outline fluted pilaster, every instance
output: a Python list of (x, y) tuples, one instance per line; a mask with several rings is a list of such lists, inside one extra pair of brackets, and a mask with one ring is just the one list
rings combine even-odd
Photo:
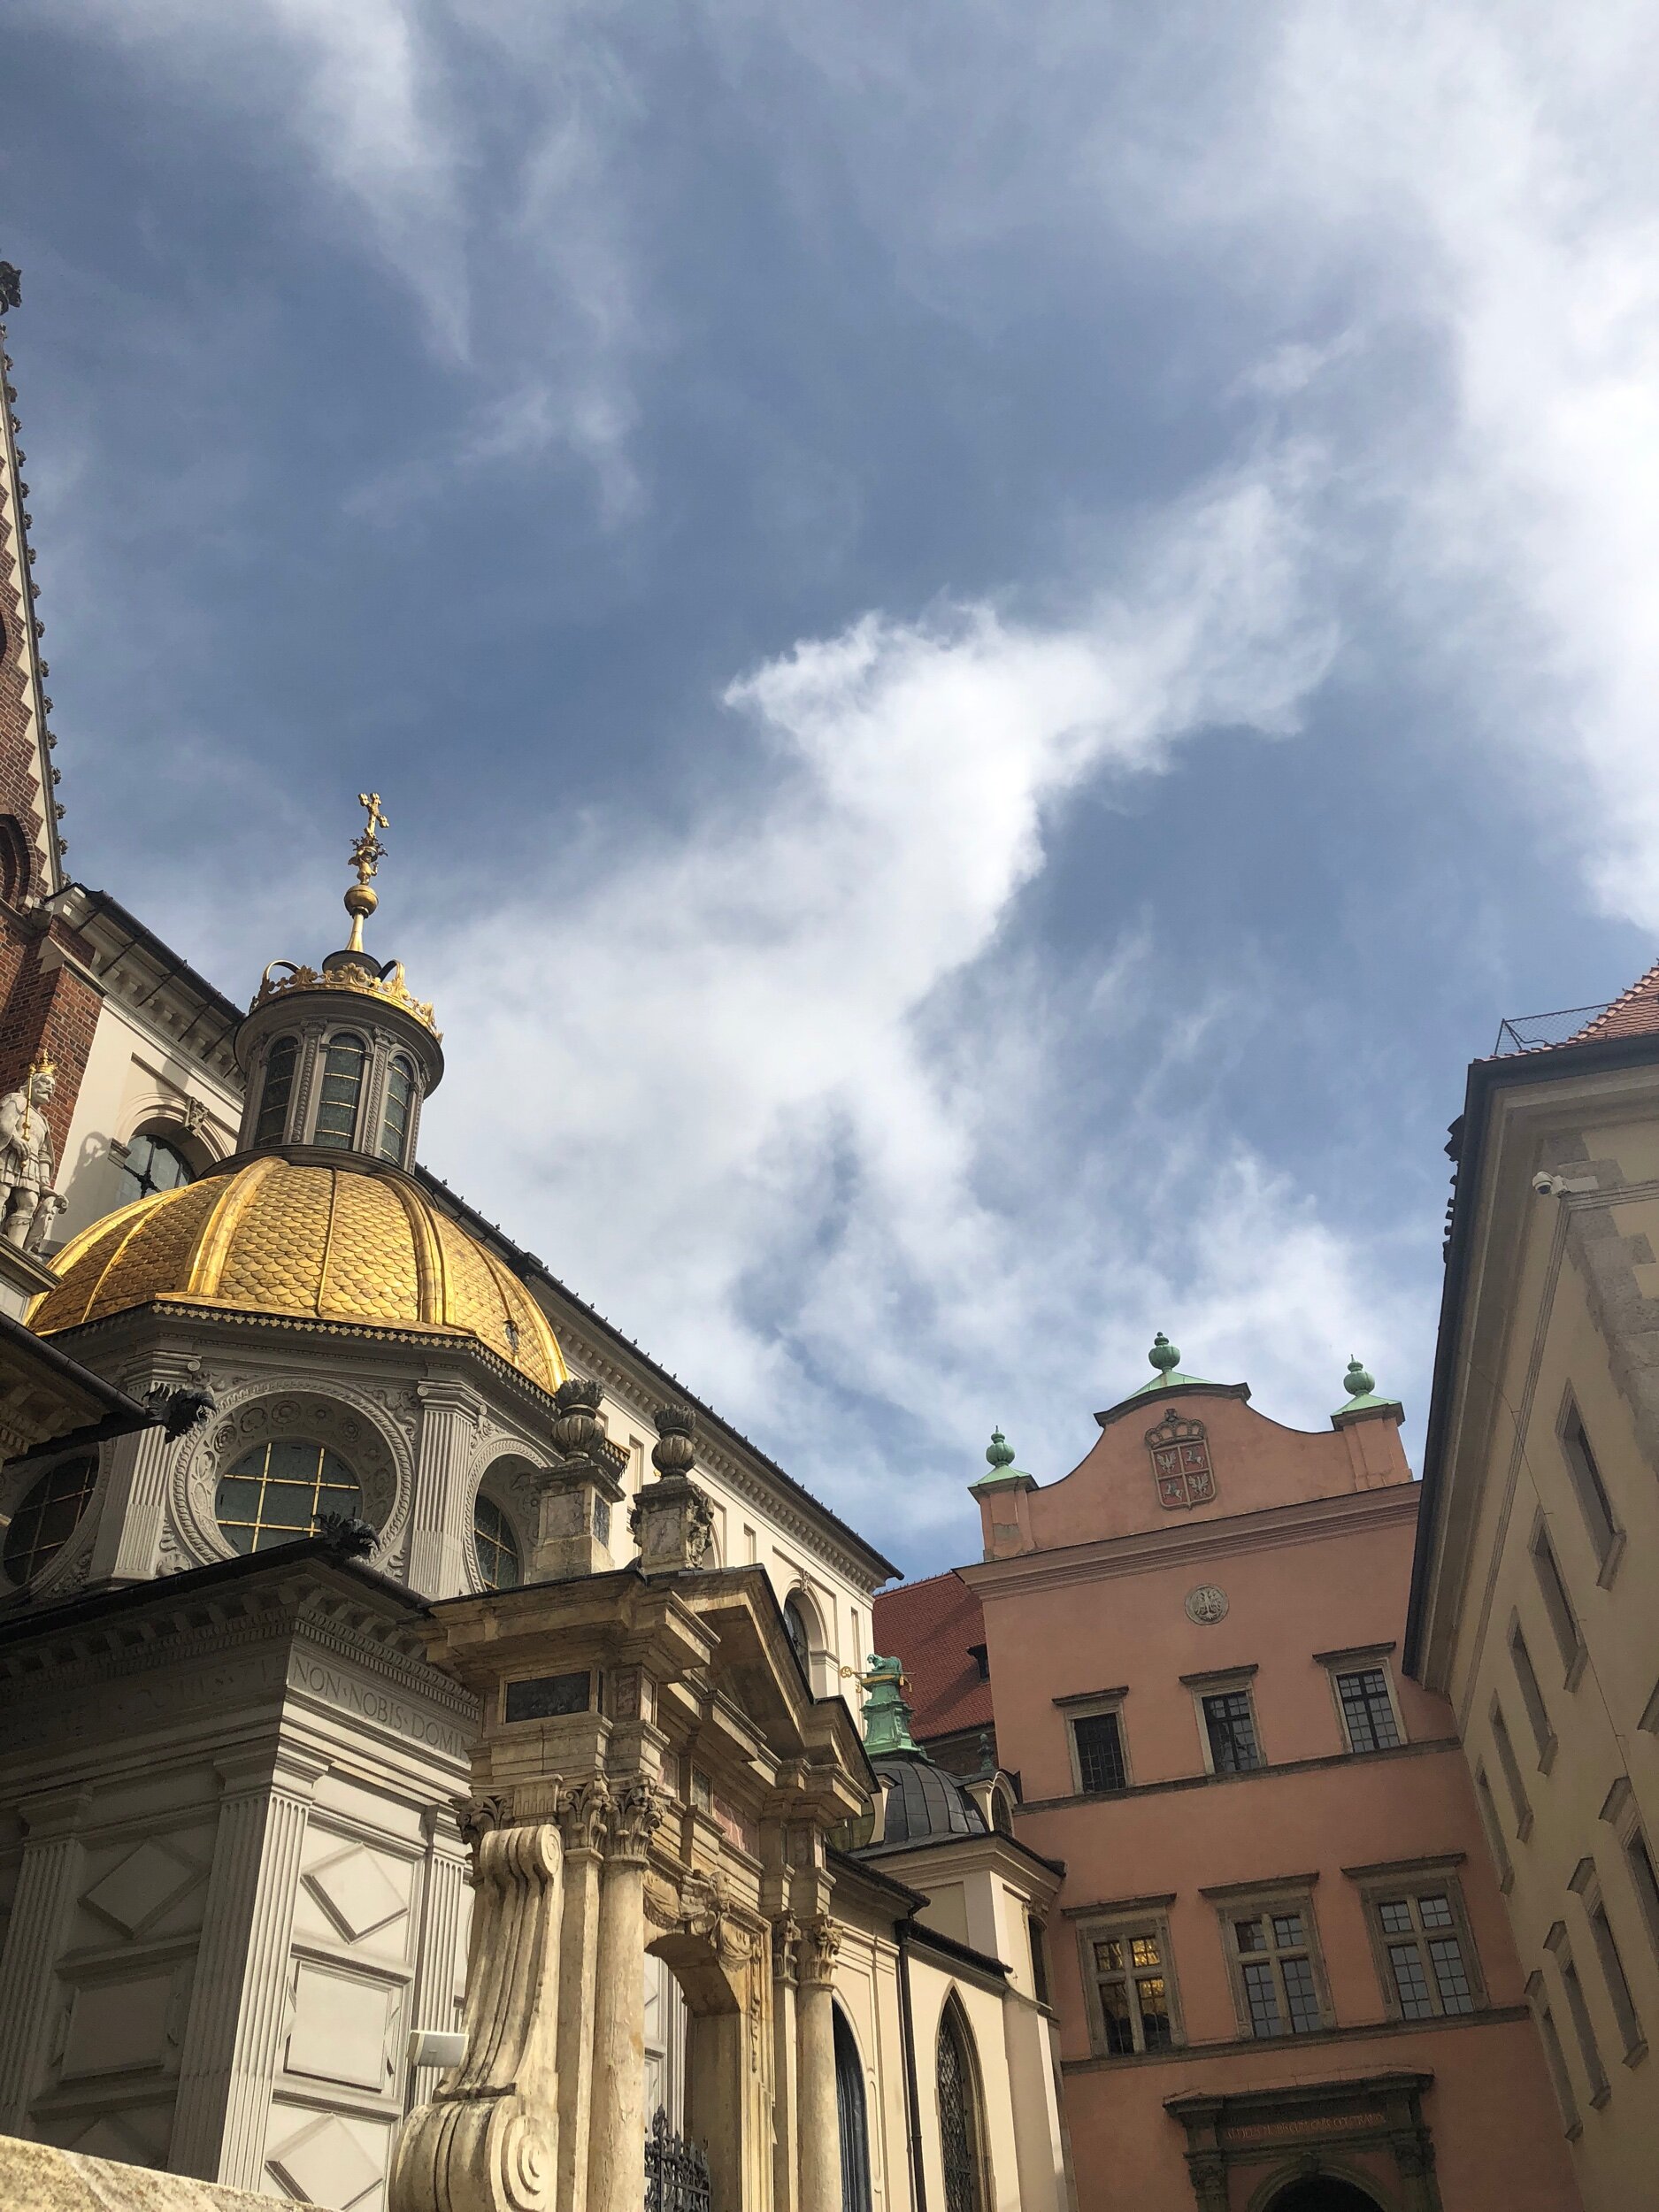
[(90, 1802), (90, 1793), (78, 1788), (45, 1793), (19, 1807), (27, 1832), (4, 1958), (0, 1960), (0, 2132), (22, 2133), (37, 2080), (57, 1960), (63, 1947), (81, 1867), (81, 1849), (76, 1832), (84, 1822)]

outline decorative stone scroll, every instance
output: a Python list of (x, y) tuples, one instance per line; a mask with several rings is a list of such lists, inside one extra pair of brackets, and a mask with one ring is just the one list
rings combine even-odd
[(557, 1827), (548, 1822), (499, 1827), (499, 1801), (472, 1800), (461, 1818), (472, 1840), (477, 1897), (464, 2024), (467, 2053), (459, 2069), (445, 2078), (432, 2100), (413, 2112), (399, 2135), (389, 2188), (390, 2212), (552, 2212), (557, 2192), (557, 2044), (564, 1861)]

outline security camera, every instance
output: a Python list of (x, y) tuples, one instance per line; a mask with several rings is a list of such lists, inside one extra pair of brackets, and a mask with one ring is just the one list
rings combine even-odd
[(1561, 1187), (1560, 1179), (1540, 1170), (1532, 1179), (1532, 1190), (1540, 1196), (1558, 1194)]
[(1571, 1179), (1540, 1170), (1532, 1179), (1532, 1187), (1538, 1196), (1555, 1195), (1558, 1198), (1570, 1194), (1582, 1194), (1596, 1190), (1599, 1187), (1594, 1176), (1581, 1176)]

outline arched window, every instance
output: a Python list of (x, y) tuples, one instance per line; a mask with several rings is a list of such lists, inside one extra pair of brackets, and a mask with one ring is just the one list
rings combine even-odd
[(863, 2067), (852, 2032), (838, 2005), (833, 2010), (833, 2039), (841, 2151), (842, 2212), (872, 2212), (867, 2114)]
[(366, 1052), (364, 1040), (349, 1033), (340, 1033), (330, 1041), (326, 1055), (314, 1135), (316, 1144), (344, 1148), (351, 1146), (355, 1138)]
[(982, 2125), (977, 2068), (969, 2032), (958, 2001), (953, 1997), (947, 2003), (940, 2022), (937, 2053), (937, 2093), (946, 2212), (985, 2212), (989, 2195), (985, 2185)]
[(287, 1440), (258, 1445), (244, 1455), (219, 1483), (214, 1507), (220, 1528), (235, 1552), (249, 1553), (272, 1548), (311, 1533), (322, 1516), (359, 1517), (363, 1502), (358, 1479), (348, 1463), (326, 1447), (307, 1440)]
[(517, 1587), (521, 1581), (521, 1563), (517, 1540), (511, 1524), (502, 1509), (481, 1494), (475, 1499), (473, 1511), (473, 1543), (478, 1571), (485, 1589), (494, 1591)]
[(96, 1486), (98, 1461), (94, 1453), (63, 1461), (42, 1475), (27, 1492), (6, 1529), (1, 1558), (7, 1575), (18, 1586), (27, 1585), (55, 1558), (82, 1517)]
[(1008, 1791), (1000, 1786), (991, 1792), (992, 1827), (996, 1833), (1009, 1837), (1014, 1834), (1010, 1801)]
[(258, 1115), (254, 1132), (254, 1143), (261, 1145), (280, 1141), (285, 1131), (296, 1063), (298, 1041), (292, 1035), (277, 1038), (269, 1049)]
[(194, 1171), (187, 1159), (176, 1147), (160, 1136), (140, 1133), (131, 1140), (121, 1164), (121, 1204), (127, 1204), (157, 1193), (180, 1187), (194, 1179)]
[(810, 1635), (803, 1609), (796, 1597), (792, 1595), (786, 1599), (783, 1609), (784, 1623), (791, 1643), (804, 1675), (810, 1680)]
[(388, 1071), (380, 1149), (380, 1156), (395, 1163), (403, 1163), (407, 1141), (414, 1088), (414, 1072), (409, 1061), (400, 1054), (393, 1058)]

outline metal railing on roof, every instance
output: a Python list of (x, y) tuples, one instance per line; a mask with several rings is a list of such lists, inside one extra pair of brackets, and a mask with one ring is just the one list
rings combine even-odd
[(1492, 1056), (1500, 1057), (1547, 1049), (1567, 1042), (1609, 1010), (1613, 1001), (1593, 1005), (1509, 1018), (1502, 1021)]

